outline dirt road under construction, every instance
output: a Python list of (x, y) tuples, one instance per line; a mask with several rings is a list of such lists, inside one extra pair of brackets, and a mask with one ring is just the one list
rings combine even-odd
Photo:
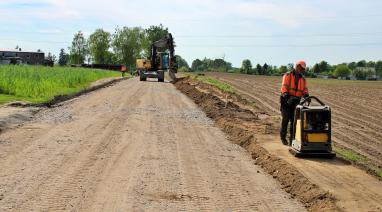
[(285, 192), (274, 178), (255, 165), (250, 155), (243, 149), (227, 140), (226, 135), (216, 127), (210, 119), (187, 97), (181, 93), (170, 83), (140, 82), (135, 78), (120, 82), (113, 86), (76, 98), (54, 108), (44, 109), (35, 115), (34, 119), (18, 128), (5, 131), (0, 136), (0, 211), (53, 211), (57, 210), (80, 211), (183, 211), (301, 211), (305, 210), (302, 204)]

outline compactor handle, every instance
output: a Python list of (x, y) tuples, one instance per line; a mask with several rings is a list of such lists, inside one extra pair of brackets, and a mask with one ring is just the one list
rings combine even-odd
[(325, 106), (325, 105), (321, 100), (314, 96), (309, 96), (305, 98), (303, 98), (301, 99), (300, 104), (300, 105), (304, 105), (307, 101), (308, 105), (310, 105), (311, 99), (313, 99), (318, 102), (321, 106)]

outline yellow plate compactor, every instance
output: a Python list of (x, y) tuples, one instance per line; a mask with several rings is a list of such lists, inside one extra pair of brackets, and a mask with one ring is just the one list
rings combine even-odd
[[(316, 157), (333, 158), (337, 155), (332, 151), (331, 130), (331, 111), (330, 107), (326, 105), (316, 97), (311, 96), (301, 100), (301, 101), (296, 108), (295, 113), (294, 126), (293, 130), (294, 137), (291, 144), (290, 152), (297, 157)], [(311, 106), (311, 100), (314, 100), (319, 103), (319, 105)]]

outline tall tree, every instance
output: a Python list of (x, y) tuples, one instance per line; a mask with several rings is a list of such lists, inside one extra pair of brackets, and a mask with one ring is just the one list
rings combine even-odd
[(261, 75), (265, 74), (263, 72), (262, 66), (259, 64), (257, 64), (256, 67), (256, 73), (260, 75)]
[(86, 40), (84, 37), (83, 33), (80, 31), (79, 32), (75, 34), (73, 39), (71, 47), (69, 47), (70, 53), (70, 62), (73, 64), (80, 64), (84, 63), (86, 57), (88, 53), (88, 48)]
[(166, 28), (161, 24), (157, 26), (152, 25), (149, 28), (144, 30), (145, 34), (145, 38), (142, 43), (144, 50), (144, 54), (147, 58), (150, 54), (151, 50), (151, 44), (156, 41), (165, 37), (169, 32), (168, 28), (166, 26)]
[(176, 55), (176, 60), (178, 67), (179, 70), (188, 71), (190, 67), (189, 66), (186, 60), (181, 57), (180, 55)]
[(284, 74), (289, 71), (288, 70), (287, 66), (283, 65), (281, 67), (280, 65), (279, 71), (278, 69), (279, 74)]
[(66, 66), (68, 64), (69, 56), (70, 55), (66, 54), (64, 49), (63, 48), (60, 50), (58, 64), (61, 66)]
[(337, 66), (334, 72), (334, 75), (337, 77), (347, 77), (351, 72), (347, 65), (343, 64), (341, 64)]
[(375, 67), (377, 76), (382, 77), (382, 61), (377, 61)]
[(191, 69), (194, 71), (202, 71), (203, 69), (203, 63), (200, 59), (196, 59), (192, 62)]
[(111, 58), (111, 52), (109, 52), (110, 45), (111, 39), (111, 33), (107, 32), (102, 29), (98, 29), (92, 34), (91, 34), (88, 40), (89, 52), (92, 58), (94, 63), (103, 64), (110, 62)]
[(138, 27), (128, 28), (130, 27), (124, 27), (121, 29), (117, 28), (114, 34), (113, 33), (112, 47), (114, 51), (116, 62), (126, 65), (131, 67), (135, 65), (136, 58), (142, 57), (143, 50), (142, 45), (144, 37), (144, 32), (142, 28)]
[(357, 67), (357, 63), (356, 62), (352, 62), (348, 64), (348, 67), (352, 70), (353, 70)]
[(242, 61), (242, 66), (240, 72), (246, 74), (252, 74), (252, 64), (250, 60), (248, 59), (246, 59)]
[(269, 75), (269, 72), (268, 74), (269, 70), (269, 65), (266, 63), (265, 63), (262, 68), (264, 76), (265, 75)]
[(357, 62), (357, 67), (366, 67), (367, 63), (365, 60), (360, 60), (362, 61)]

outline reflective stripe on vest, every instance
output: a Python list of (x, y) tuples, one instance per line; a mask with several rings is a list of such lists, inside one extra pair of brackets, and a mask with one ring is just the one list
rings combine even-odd
[[(296, 87), (296, 84), (296, 77), (291, 73), (287, 73), (287, 75), (289, 78), (289, 85), (287, 84), (283, 84), (283, 88), (284, 86), (288, 91), (289, 94), (295, 96), (302, 96), (304, 91), (306, 90), (305, 85), (306, 84), (305, 81), (306, 79), (303, 77), (299, 78), (299, 80)], [(294, 77), (294, 81), (295, 81), (293, 84), (294, 88), (292, 88), (292, 77)], [(299, 89), (299, 87), (303, 88), (304, 90)], [(302, 82), (299, 81), (302, 79)]]

